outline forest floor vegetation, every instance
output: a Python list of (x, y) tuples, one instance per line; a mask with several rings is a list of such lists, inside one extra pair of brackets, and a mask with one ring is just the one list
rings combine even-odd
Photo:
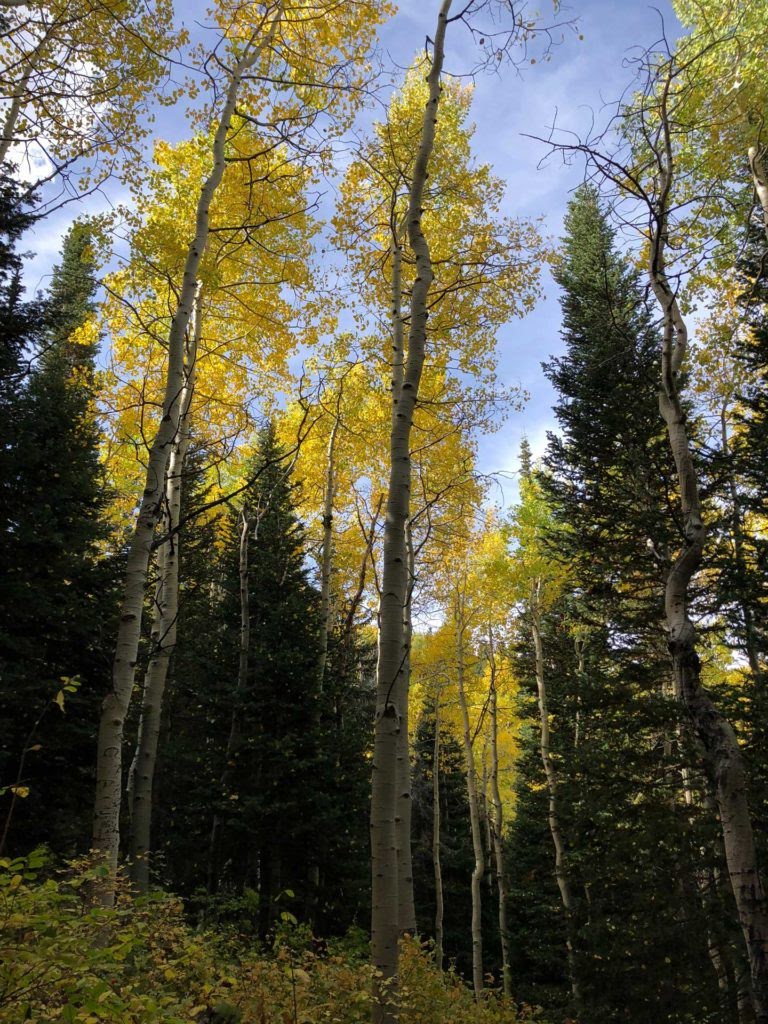
[[(63, 1021), (67, 1024), (281, 1024), (362, 1024), (370, 1019), (371, 973), (366, 935), (361, 930), (335, 942), (315, 943), (307, 930), (285, 914), (269, 947), (232, 930), (198, 927), (186, 920), (182, 899), (162, 891), (136, 898), (124, 881), (114, 908), (93, 907), (90, 895), (102, 869), (82, 859), (55, 869), (44, 851), (38, 849), (26, 857), (0, 859), (0, 1023)], [(522, 1021), (544, 1021), (537, 1012), (529, 1010), (520, 1015), (492, 989), (480, 1006), (463, 980), (453, 970), (438, 972), (429, 945), (410, 938), (403, 943), (400, 996), (402, 1024), (511, 1024)]]

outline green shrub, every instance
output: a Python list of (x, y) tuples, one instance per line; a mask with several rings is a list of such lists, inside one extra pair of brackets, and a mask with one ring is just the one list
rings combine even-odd
[[(25, 858), (0, 860), (0, 1024), (63, 1022), (67, 1024), (366, 1024), (370, 1018), (372, 973), (366, 957), (367, 936), (360, 931), (325, 950), (314, 944), (307, 930), (285, 914), (271, 951), (224, 942), (219, 934), (194, 929), (185, 921), (181, 900), (163, 893), (136, 899), (121, 880), (114, 909), (93, 908), (88, 897), (104, 871), (83, 861), (55, 873), (40, 850)], [(478, 1006), (469, 988), (455, 972), (437, 972), (429, 949), (414, 939), (403, 942), (401, 978), (401, 1024), (503, 1024), (540, 1018), (529, 1015), (516, 1016), (513, 1008), (492, 989)]]

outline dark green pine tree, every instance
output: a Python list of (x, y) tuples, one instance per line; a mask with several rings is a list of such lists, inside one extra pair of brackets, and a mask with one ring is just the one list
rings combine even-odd
[(320, 701), (317, 776), (314, 789), (314, 820), (321, 827), (313, 846), (319, 871), (315, 910), (309, 914), (316, 934), (323, 936), (344, 934), (351, 925), (367, 929), (370, 921), (370, 849), (369, 824), (371, 729), (375, 711), (375, 647), (360, 636), (356, 627), (342, 619), (337, 622), (331, 633), (323, 692)]
[[(22, 773), (30, 795), (16, 807), (14, 829), (27, 845), (44, 839), (57, 851), (72, 852), (87, 840), (96, 712), (108, 663), (109, 638), (114, 619), (114, 563), (103, 556), (100, 548), (109, 533), (102, 516), (107, 497), (99, 460), (94, 388), (95, 344), (80, 344), (72, 337), (91, 315), (97, 283), (91, 230), (87, 224), (75, 224), (64, 239), (61, 262), (54, 268), (50, 291), (44, 303), (35, 349), (28, 352), (32, 368), (20, 398), (16, 432), (12, 445), (16, 473), (11, 497), (13, 525), (7, 550), (2, 638), (3, 685), (1, 718), (8, 724), (3, 737), (3, 781), (11, 774), (38, 717), (45, 712), (34, 734)], [(79, 681), (78, 694), (68, 697), (64, 714), (52, 703), (65, 678)]]
[[(558, 395), (554, 410), (560, 430), (549, 437), (543, 482), (557, 520), (567, 526), (557, 537), (561, 552), (578, 573), (585, 614), (609, 629), (614, 651), (633, 657), (633, 648), (642, 647), (651, 687), (657, 682), (667, 650), (662, 636), (663, 594), (667, 566), (676, 541), (675, 523), (671, 521), (668, 495), (674, 491), (667, 443), (657, 403), (660, 340), (637, 274), (618, 253), (613, 234), (593, 189), (583, 186), (569, 205), (561, 259), (554, 276), (561, 289), (562, 331), (567, 351), (543, 366)], [(657, 649), (653, 663), (647, 664), (648, 650)]]
[(194, 511), (211, 499), (207, 468), (211, 460), (208, 451), (193, 446), (186, 457), (182, 484), (179, 616), (175, 651), (169, 667), (153, 793), (153, 831), (157, 852), (154, 864), (166, 886), (196, 901), (204, 897), (208, 876), (211, 834), (211, 810), (221, 800), (222, 753), (226, 747), (231, 718), (233, 682), (236, 678), (238, 661), (236, 594), (232, 592), (231, 558), (223, 558), (220, 542), (221, 524), (216, 516), (194, 516)]
[[(318, 779), (319, 687), (315, 665), (318, 646), (318, 598), (308, 579), (304, 532), (295, 512), (294, 488), (271, 423), (262, 429), (250, 474), (261, 473), (244, 495), (244, 510), (250, 521), (248, 564), (250, 639), (246, 691), (233, 694), (239, 718), (239, 737), (233, 753), (235, 763), (225, 796), (232, 809), (222, 836), (221, 877), (239, 890), (249, 887), (258, 893), (260, 902), (259, 929), (264, 936), (278, 919), (285, 906), (292, 911), (303, 905), (307, 885), (308, 855), (323, 828), (314, 811)], [(238, 588), (229, 591), (237, 599), (231, 621), (239, 624)], [(238, 579), (233, 564), (232, 581)], [(231, 533), (238, 536), (236, 522)]]
[[(695, 759), (678, 741), (679, 708), (668, 689), (671, 672), (663, 629), (663, 589), (677, 528), (670, 507), (670, 459), (656, 400), (659, 340), (636, 273), (621, 257), (595, 191), (584, 186), (569, 204), (561, 261), (555, 275), (562, 292), (564, 354), (544, 366), (558, 393), (555, 409), (560, 431), (550, 437), (540, 481), (553, 511), (552, 554), (570, 566), (575, 587), (543, 618), (548, 700), (553, 718), (552, 747), (558, 769), (563, 833), (576, 903), (575, 945), (586, 1019), (598, 1023), (625, 1019), (650, 1023), (718, 1019), (717, 986), (707, 953), (707, 933), (699, 881), (712, 866), (711, 822), (708, 814), (685, 803), (682, 768)], [(522, 979), (531, 998), (538, 1002), (562, 985), (565, 970), (551, 958), (562, 931), (547, 939), (528, 934), (535, 921), (552, 921), (551, 885), (543, 888), (541, 910), (511, 908), (515, 945), (541, 950)], [(530, 872), (553, 871), (552, 841), (541, 847), (541, 825), (525, 814), (512, 823), (511, 847)], [(523, 618), (518, 641), (518, 673), (534, 726), (527, 742), (538, 744), (531, 640)], [(522, 759), (520, 806), (532, 805), (542, 778), (533, 747)], [(525, 878), (517, 877), (512, 884), (524, 889)]]
[[(218, 524), (191, 521), (185, 526), (178, 644), (172, 668), (157, 787), (158, 836), (172, 882), (209, 916), (227, 917), (266, 936), (285, 910), (312, 924), (320, 934), (335, 934), (368, 918), (368, 810), (370, 725), (373, 713), (372, 653), (341, 620), (331, 635), (322, 693), (317, 674), (320, 632), (319, 595), (310, 582), (304, 531), (294, 509), (296, 485), (291, 479), (271, 425), (263, 428), (249, 473), (255, 480), (244, 493), (241, 507), (226, 511)], [(238, 687), (241, 618), (239, 538), (243, 512), (248, 518), (248, 582), (249, 628), (248, 670), (244, 688)], [(204, 458), (191, 461), (186, 509), (193, 511), (203, 500)]]
[[(8, 788), (16, 782), (24, 784), (25, 750), (33, 741), (26, 742), (33, 723), (24, 694), (18, 699), (18, 663), (29, 651), (18, 635), (18, 621), (24, 589), (18, 570), (18, 536), (24, 520), (22, 470), (17, 440), (23, 420), (24, 390), (29, 358), (37, 340), (42, 319), (42, 303), (25, 301), (21, 278), (24, 258), (18, 251), (19, 239), (35, 220), (29, 203), (22, 200), (19, 187), (7, 165), (0, 165), (0, 702), (0, 788), (4, 789), (0, 802), (0, 834), (4, 843), (13, 839), (9, 831), (16, 806), (23, 804)], [(25, 724), (16, 724), (22, 714)]]

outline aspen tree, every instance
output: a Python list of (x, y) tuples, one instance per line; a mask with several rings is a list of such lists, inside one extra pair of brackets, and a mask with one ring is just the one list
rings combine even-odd
[(660, 75), (657, 113), (661, 124), (653, 148), (659, 185), (648, 210), (651, 216), (648, 278), (664, 319), (661, 364), (660, 412), (665, 422), (679, 482), (684, 544), (670, 571), (665, 592), (665, 612), (677, 694), (683, 702), (702, 747), (705, 767), (715, 788), (724, 841), (726, 860), (751, 966), (757, 1022), (768, 1021), (768, 913), (757, 861), (747, 796), (747, 782), (743, 758), (733, 729), (701, 685), (700, 662), (696, 649), (696, 631), (689, 614), (689, 586), (701, 563), (706, 535), (695, 465), (679, 390), (679, 377), (688, 349), (688, 332), (674, 286), (667, 273), (670, 207), (675, 190), (675, 164), (669, 105), (675, 72), (671, 63)]
[(503, 838), (503, 807), (499, 785), (498, 720), (498, 706), (497, 673), (495, 645), (492, 625), (488, 625), (488, 656), (490, 673), (489, 708), (490, 752), (491, 759), (490, 782), (492, 807), (491, 832), (498, 892), (498, 909), (499, 931), (502, 953), (502, 978), (504, 995), (509, 999), (512, 993), (509, 937), (507, 919), (507, 890), (505, 876)]
[(435, 731), (432, 768), (433, 774), (432, 783), (433, 811), (432, 856), (435, 887), (435, 960), (438, 969), (442, 972), (444, 959), (443, 944), (443, 927), (444, 905), (441, 860), (441, 831), (440, 786), (440, 682), (436, 679), (435, 688)]
[(686, 210), (676, 210), (676, 220), (685, 227), (686, 237), (708, 257), (689, 267), (687, 289), (708, 303), (729, 286), (728, 279), (741, 254), (744, 225), (754, 217), (768, 237), (768, 180), (765, 168), (765, 112), (768, 99), (765, 71), (768, 31), (768, 7), (750, 0), (673, 0), (672, 7), (685, 31), (673, 49), (664, 37), (662, 47), (674, 53), (684, 87), (677, 90), (678, 121), (675, 132), (678, 192), (694, 202)]
[(88, 192), (118, 171), (124, 179), (134, 179), (139, 171), (141, 144), (150, 131), (153, 104), (171, 104), (181, 90), (166, 88), (174, 54), (188, 42), (188, 32), (174, 29), (172, 3), (101, 3), (90, 0), (4, 4), (0, 37), (0, 162), (18, 163), (26, 179), (42, 183), (56, 177), (74, 195)]
[(402, 693), (402, 672), (405, 657), (403, 623), (407, 584), (406, 574), (407, 556), (405, 530), (409, 512), (410, 474), (410, 433), (424, 360), (428, 297), (432, 271), (428, 242), (422, 231), (422, 201), (437, 124), (446, 29), (451, 0), (442, 0), (428, 79), (429, 93), (409, 193), (407, 228), (411, 246), (416, 258), (418, 275), (411, 296), (408, 351), (399, 395), (393, 391), (389, 481), (382, 565), (382, 590), (380, 612), (371, 820), (372, 854), (372, 944), (373, 962), (378, 974), (374, 992), (374, 1024), (389, 1024), (394, 1019), (398, 960), (398, 872), (396, 851), (397, 759), (398, 733), (401, 726), (402, 707), (397, 705)]
[(202, 292), (198, 284), (184, 352), (184, 383), (181, 395), (178, 432), (168, 462), (163, 523), (167, 528), (168, 539), (161, 545), (158, 555), (158, 579), (152, 629), (153, 652), (145, 676), (141, 714), (134, 757), (129, 773), (129, 792), (131, 829), (129, 850), (131, 877), (141, 893), (148, 891), (151, 844), (152, 793), (160, 729), (160, 719), (169, 664), (175, 650), (179, 609), (179, 567), (182, 537), (178, 530), (181, 506), (184, 468), (191, 437), (190, 411), (195, 388), (196, 362), (202, 327)]
[(457, 589), (454, 599), (454, 624), (456, 648), (456, 675), (462, 723), (462, 731), (466, 770), (467, 789), (474, 860), (471, 882), (472, 904), (471, 934), (472, 938), (472, 973), (475, 996), (478, 1000), (483, 996), (484, 983), (482, 925), (482, 901), (481, 886), (485, 871), (485, 858), (481, 832), (480, 811), (472, 732), (470, 723), (465, 682), (465, 648), (467, 624), (466, 618), (465, 595)]
[[(183, 341), (191, 313), (196, 282), (210, 240), (211, 208), (224, 181), (228, 161), (247, 178), (252, 161), (287, 146), (301, 152), (302, 161), (323, 160), (323, 146), (298, 146), (299, 136), (305, 134), (307, 122), (293, 101), (309, 102), (305, 83), (312, 78), (313, 125), (321, 116), (328, 117), (327, 136), (332, 139), (350, 119), (356, 104), (355, 95), (369, 71), (361, 58), (368, 47), (370, 30), (389, 10), (388, 5), (359, 4), (351, 7), (328, 4), (327, 17), (289, 0), (278, 0), (259, 11), (255, 26), (250, 5), (230, 5), (223, 0), (216, 14), (231, 49), (231, 64), (218, 60), (221, 106), (215, 114), (210, 156), (193, 216), (194, 226), (191, 241), (185, 245), (178, 293), (174, 293), (172, 318), (169, 328), (162, 417), (156, 434), (149, 447), (144, 492), (129, 545), (124, 598), (118, 632), (112, 687), (103, 704), (97, 755), (97, 790), (94, 817), (93, 847), (106, 861), (111, 874), (117, 865), (123, 728), (133, 686), (148, 561), (159, 516), (167, 462), (178, 429), (179, 403), (183, 383), (182, 360)], [(254, 153), (241, 155), (237, 149), (245, 126), (252, 127), (251, 107), (267, 109), (272, 120), (260, 120), (276, 134)], [(229, 233), (235, 252), (258, 227), (248, 216)], [(113, 885), (105, 881), (100, 895), (106, 903), (112, 902)], [(285, 87), (270, 95), (269, 79), (275, 73)], [(246, 214), (255, 212), (245, 203)], [(260, 183), (249, 179), (254, 188)]]
[[(168, 338), (168, 359), (162, 419), (150, 448), (143, 496), (135, 522), (127, 560), (125, 582), (113, 669), (112, 688), (103, 701), (97, 748), (97, 774), (92, 847), (105, 860), (111, 875), (116, 870), (118, 857), (123, 729), (134, 681), (147, 572), (154, 531), (159, 518), (168, 459), (178, 431), (181, 398), (184, 386), (183, 371), (184, 340), (193, 310), (198, 270), (208, 238), (210, 204), (224, 176), (227, 140), (243, 77), (269, 49), (276, 33), (283, 7), (279, 3), (246, 44), (230, 75), (213, 142), (213, 168), (201, 187), (197, 209), (195, 232), (187, 253), (179, 297)], [(100, 899), (107, 904), (112, 904), (114, 893), (112, 883), (101, 886)]]

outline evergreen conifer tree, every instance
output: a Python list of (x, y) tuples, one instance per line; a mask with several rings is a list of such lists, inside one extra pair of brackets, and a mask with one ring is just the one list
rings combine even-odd
[[(322, 694), (316, 669), (320, 640), (319, 595), (310, 582), (304, 531), (295, 511), (295, 487), (271, 424), (262, 429), (248, 475), (253, 479), (237, 508), (228, 509), (217, 521), (186, 522), (177, 650), (171, 670), (169, 706), (161, 740), (156, 805), (159, 843), (175, 885), (210, 915), (226, 916), (267, 936), (285, 910), (311, 923), (322, 935), (343, 932), (351, 923), (364, 923), (368, 898), (368, 809), (370, 726), (373, 713), (372, 651), (340, 625), (332, 631)], [(245, 684), (240, 686), (241, 602), (240, 530), (247, 525), (248, 648)], [(194, 509), (204, 501), (204, 453), (192, 457), (186, 510)], [(309, 852), (320, 878), (309, 878)]]
[[(683, 770), (694, 758), (678, 739), (679, 710), (670, 691), (671, 668), (661, 625), (663, 587), (676, 527), (669, 510), (668, 454), (655, 397), (659, 340), (636, 273), (621, 257), (595, 192), (584, 186), (569, 204), (561, 261), (554, 274), (562, 289), (564, 354), (544, 366), (558, 393), (555, 411), (561, 431), (550, 436), (540, 480), (555, 522), (548, 541), (554, 556), (568, 565), (572, 582), (559, 602), (542, 617), (552, 732), (549, 743), (556, 761), (569, 873), (576, 900), (575, 955), (585, 1014), (597, 1024), (618, 1020), (630, 1005), (633, 1020), (651, 1023), (706, 1019), (718, 1002), (715, 978), (708, 959), (702, 899), (696, 883), (713, 859), (710, 815), (701, 809), (700, 785), (690, 807), (685, 799)], [(542, 950), (528, 965), (530, 976), (522, 982), (537, 1002), (563, 974), (551, 957), (558, 936), (535, 940), (528, 930), (533, 920), (547, 921), (546, 902), (540, 911), (511, 909), (517, 945)], [(526, 814), (512, 825), (511, 847), (532, 872), (539, 857), (552, 872), (552, 848), (532, 849), (541, 839), (537, 830), (525, 839)], [(527, 631), (523, 623), (517, 647), (522, 695), (531, 702), (535, 689)], [(525, 788), (536, 787), (539, 768), (527, 753), (521, 762), (520, 797), (524, 808), (534, 800)], [(541, 887), (542, 900), (551, 900), (551, 887)], [(546, 963), (554, 967), (554, 976), (546, 978)]]
[[(6, 587), (12, 588), (2, 603), (9, 617), (4, 630), (3, 719), (9, 723), (2, 774), (21, 753), (40, 713), (44, 718), (29, 744), (39, 748), (28, 754), (23, 775), (30, 794), (16, 812), (27, 843), (43, 838), (55, 849), (72, 853), (87, 833), (83, 825), (92, 781), (93, 740), (99, 696), (96, 685), (104, 669), (104, 656), (114, 609), (112, 586), (114, 563), (99, 550), (108, 535), (102, 514), (107, 498), (99, 460), (94, 388), (95, 345), (79, 343), (75, 333), (91, 315), (96, 285), (92, 232), (87, 224), (74, 224), (64, 240), (61, 262), (54, 268), (50, 291), (41, 308), (35, 349), (27, 348), (32, 370), (18, 400), (15, 435), (9, 445), (15, 467), (11, 499), (13, 523), (6, 553)], [(64, 714), (51, 704), (68, 679), (77, 681), (77, 693), (67, 696)]]

